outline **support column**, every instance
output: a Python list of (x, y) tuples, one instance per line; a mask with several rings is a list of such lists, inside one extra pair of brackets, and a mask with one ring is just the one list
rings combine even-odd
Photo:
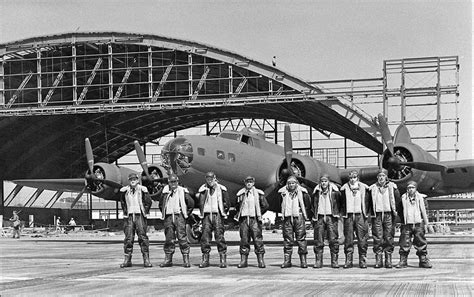
[(0, 196), (1, 200), (0, 205), (0, 215), (5, 215), (4, 210), (5, 210), (4, 203), (5, 196), (4, 193), (4, 181), (2, 180), (0, 180)]

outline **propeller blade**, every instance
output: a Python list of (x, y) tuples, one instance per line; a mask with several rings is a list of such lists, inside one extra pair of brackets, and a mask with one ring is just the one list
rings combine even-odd
[(140, 164), (148, 179), (151, 180), (151, 179), (150, 175), (148, 171), (148, 167), (145, 155), (138, 141), (135, 140), (134, 142), (135, 148)]
[(393, 156), (394, 152), (394, 146), (392, 137), (387, 123), (384, 116), (382, 114), (378, 114), (379, 127), (382, 138), (384, 142), (392, 156)]
[(72, 209), (80, 199), (83, 195), (87, 188), (87, 186), (84, 186), (77, 196), (76, 197), (72, 203), (70, 208)]
[(442, 172), (448, 169), (443, 165), (434, 163), (420, 162), (401, 162), (398, 164), (410, 167), (416, 169), (426, 171), (438, 171)]
[(86, 154), (89, 170), (92, 175), (93, 172), (94, 159), (93, 154), (92, 147), (88, 138), (85, 139), (85, 144)]
[(292, 143), (291, 132), (289, 124), (285, 124), (284, 131), (284, 149), (287, 166), (288, 171), (289, 170), (291, 169), (292, 151)]

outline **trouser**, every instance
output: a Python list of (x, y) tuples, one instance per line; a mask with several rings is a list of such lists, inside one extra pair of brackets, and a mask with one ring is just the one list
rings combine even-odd
[(147, 221), (145, 217), (141, 214), (129, 214), (129, 216), (124, 218), (124, 231), (125, 235), (124, 244), (124, 254), (131, 254), (133, 251), (134, 238), (136, 233), (138, 237), (138, 242), (140, 246), (142, 253), (149, 253), (149, 240), (146, 233), (147, 227)]
[(307, 246), (306, 235), (305, 220), (301, 214), (297, 217), (284, 217), (283, 228), (284, 250), (284, 254), (291, 254), (293, 249), (294, 240), (298, 246), (298, 254), (303, 255), (307, 255)]
[(338, 233), (338, 218), (331, 215), (322, 216), (324, 215), (318, 215), (317, 221), (313, 222), (314, 234), (314, 242), (315, 240), (314, 250), (315, 254), (322, 253), (324, 246), (324, 236), (326, 231), (327, 231), (330, 250), (331, 254), (338, 254), (339, 250)]
[(13, 226), (13, 233), (12, 231), (13, 235), (12, 233), (13, 238), (17, 238), (16, 237), (20, 238), (20, 228), (19, 226), (15, 226), (14, 228)]
[(360, 213), (348, 213), (347, 218), (344, 218), (344, 235), (345, 239), (344, 244), (344, 250), (345, 254), (351, 253), (350, 254), (354, 253), (354, 234), (355, 232), (358, 243), (358, 251), (359, 255), (366, 255), (368, 247), (368, 222), (364, 215)]
[(165, 254), (174, 254), (175, 250), (175, 239), (178, 239), (179, 246), (182, 254), (189, 254), (190, 248), (189, 242), (187, 237), (186, 228), (186, 221), (182, 213), (174, 215), (174, 222), (173, 219), (173, 215), (170, 214), (165, 216), (164, 222), (165, 234), (165, 242), (163, 247)]
[(393, 253), (394, 247), (394, 235), (395, 231), (392, 214), (388, 212), (382, 214), (381, 212), (377, 212), (375, 217), (372, 220), (372, 232), (374, 244), (373, 250), (375, 254), (380, 254), (385, 253), (389, 254)]
[(223, 218), (220, 214), (214, 213), (211, 214), (206, 212), (202, 221), (202, 234), (200, 244), (201, 242), (201, 250), (203, 254), (209, 254), (211, 249), (210, 242), (212, 238), (212, 233), (214, 230), (214, 235), (218, 250), (219, 253), (226, 253), (227, 249), (226, 242), (224, 236), (224, 225)]
[(413, 239), (413, 244), (415, 247), (418, 256), (427, 256), (427, 241), (425, 237), (424, 225), (420, 223), (416, 224), (403, 224), (401, 227), (401, 231), (399, 243), (400, 249), (400, 255), (408, 255), (410, 251), (412, 244), (412, 237)]
[(264, 254), (265, 252), (263, 241), (262, 228), (262, 222), (257, 219), (258, 218), (245, 216), (240, 218), (239, 223), (239, 231), (241, 240), (240, 241), (240, 254), (245, 255), (249, 255), (250, 249), (250, 240), (252, 239), (254, 244), (255, 254)]

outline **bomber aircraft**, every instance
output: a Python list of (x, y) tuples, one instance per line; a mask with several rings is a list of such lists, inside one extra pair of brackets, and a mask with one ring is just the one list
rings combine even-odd
[[(311, 157), (292, 153), (291, 131), (288, 124), (285, 128), (284, 147), (267, 141), (262, 131), (252, 128), (245, 128), (241, 131), (224, 131), (216, 136), (181, 136), (168, 141), (162, 149), (162, 164), (148, 164), (139, 143), (135, 140), (135, 147), (142, 169), (142, 184), (147, 186), (152, 196), (157, 195), (161, 187), (167, 180), (168, 175), (173, 172), (179, 175), (182, 183), (192, 191), (204, 183), (204, 174), (209, 171), (215, 172), (220, 182), (228, 188), (231, 204), (235, 205), (235, 194), (242, 186), (243, 179), (250, 174), (256, 178), (256, 187), (265, 190), (270, 206), (269, 210), (280, 212), (280, 201), (277, 190), (286, 183), (286, 178), (291, 174), (297, 175), (301, 182), (311, 188), (315, 186), (321, 175), (328, 174), (332, 182), (340, 185), (348, 181), (348, 173), (355, 168), (340, 169), (330, 164), (319, 161)], [(383, 168), (387, 169), (389, 178), (404, 192), (408, 181), (413, 180), (418, 183), (418, 190), (429, 197), (474, 191), (474, 160), (466, 160), (439, 162), (430, 154), (412, 142), (406, 125), (399, 125), (393, 138), (384, 117), (378, 114), (378, 126), (387, 149), (382, 154), (380, 163)], [(16, 184), (49, 190), (80, 192), (72, 206), (77, 202), (85, 191), (89, 192), (98, 197), (109, 200), (118, 200), (120, 187), (128, 183), (127, 176), (134, 170), (107, 163), (94, 163), (90, 141), (86, 139), (86, 152), (89, 169), (83, 178), (69, 179), (13, 180)], [(361, 181), (370, 184), (375, 182), (379, 166), (358, 168)]]

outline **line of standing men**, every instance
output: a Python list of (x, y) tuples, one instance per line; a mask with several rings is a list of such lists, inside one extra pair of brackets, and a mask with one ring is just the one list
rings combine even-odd
[[(338, 220), (342, 215), (344, 222), (344, 251), (346, 258), (344, 268), (353, 268), (354, 232), (358, 242), (359, 268), (367, 268), (368, 230), (369, 226), (368, 221), (371, 217), (376, 263), (374, 268), (392, 268), (392, 255), (394, 248), (395, 218), (397, 214), (397, 207), (402, 214), (402, 231), (400, 241), (400, 262), (396, 268), (407, 267), (407, 258), (411, 245), (412, 236), (420, 261), (419, 267), (431, 268), (426, 251), (427, 244), (424, 234), (428, 222), (422, 196), (417, 192), (415, 183), (410, 183), (408, 191), (401, 199), (396, 185), (388, 181), (385, 169), (381, 170), (377, 177), (377, 182), (369, 187), (358, 180), (358, 171), (350, 172), (350, 180), (339, 189), (329, 181), (329, 176), (323, 175), (320, 179), (320, 183), (310, 196), (307, 189), (298, 183), (296, 176), (290, 176), (287, 180), (287, 185), (279, 190), (283, 219), (284, 261), (280, 268), (292, 267), (291, 258), (294, 243), (298, 246), (298, 252), (300, 259), (300, 267), (307, 268), (307, 246), (305, 221), (311, 218), (314, 229), (314, 245), (315, 261), (314, 268), (322, 268), (323, 262), (324, 236), (328, 236), (332, 268), (339, 268), (338, 261), (339, 246), (338, 237)], [(201, 247), (202, 259), (199, 268), (209, 267), (210, 242), (213, 232), (220, 257), (220, 268), (227, 267), (226, 255), (227, 247), (224, 236), (224, 221), (229, 208), (229, 199), (226, 187), (219, 184), (213, 172), (207, 172), (206, 183), (199, 188), (198, 197), (202, 227)], [(159, 267), (170, 267), (175, 249), (176, 235), (183, 257), (183, 267), (189, 268), (189, 244), (186, 233), (186, 220), (194, 207), (194, 202), (186, 188), (178, 185), (179, 178), (175, 175), (169, 175), (169, 184), (165, 186), (159, 198), (159, 203), (163, 216), (165, 228), (164, 261)], [(262, 216), (269, 206), (262, 191), (255, 188), (255, 179), (250, 176), (245, 179), (245, 186), (237, 194), (237, 219), (239, 223), (241, 240), (239, 249), (241, 256), (239, 268), (247, 267), (250, 248), (250, 240), (253, 240), (259, 268), (266, 268), (263, 257), (265, 252), (262, 233)], [(129, 175), (130, 185), (121, 189), (125, 223), (125, 238), (124, 243), (125, 259), (121, 267), (130, 267), (134, 233), (137, 232), (145, 267), (151, 267), (148, 254), (148, 238), (146, 234), (146, 216), (151, 205), (151, 200), (145, 188), (138, 184), (138, 176), (133, 173)]]

